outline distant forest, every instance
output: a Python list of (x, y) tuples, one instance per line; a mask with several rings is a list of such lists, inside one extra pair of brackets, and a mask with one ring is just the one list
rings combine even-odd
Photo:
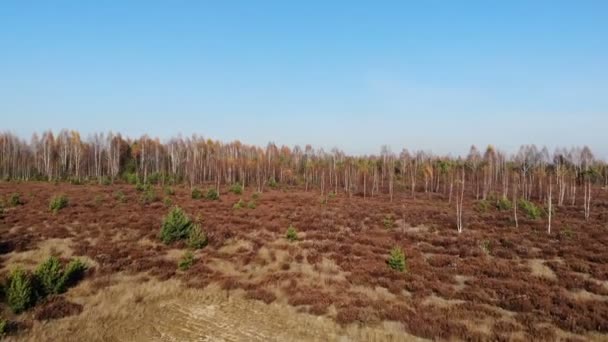
[(583, 205), (588, 206), (593, 188), (608, 186), (608, 168), (606, 163), (595, 159), (591, 150), (586, 146), (552, 151), (532, 145), (521, 146), (516, 154), (510, 155), (488, 145), (484, 151), (472, 146), (466, 157), (438, 156), (428, 152), (403, 150), (396, 154), (384, 145), (378, 155), (350, 156), (337, 149), (328, 152), (309, 146), (291, 148), (270, 143), (265, 147), (246, 145), (238, 141), (225, 143), (197, 136), (172, 138), (165, 142), (145, 135), (137, 139), (125, 138), (120, 133), (94, 134), (83, 140), (78, 132), (63, 130), (55, 136), (51, 131), (33, 135), (29, 142), (10, 133), (0, 134), (0, 174), (3, 180), (33, 180), (111, 183), (117, 181), (150, 184), (185, 184), (193, 187), (203, 184), (211, 184), (219, 189), (220, 185), (238, 183), (245, 187), (253, 186), (258, 191), (281, 185), (302, 186), (306, 191), (315, 189), (323, 194), (344, 192), (349, 195), (374, 196), (385, 193), (392, 200), (397, 193), (413, 196), (422, 193), (441, 193), (451, 202), (457, 193), (466, 193), (473, 198), (483, 200), (515, 197), (530, 200), (546, 201), (551, 190), (558, 206), (577, 203), (577, 193), (583, 195)]

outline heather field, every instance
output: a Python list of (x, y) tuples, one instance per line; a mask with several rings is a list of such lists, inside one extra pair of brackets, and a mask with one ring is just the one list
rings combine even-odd
[(0, 0), (0, 341), (68, 342), (204, 342), (583, 341), (608, 342), (608, 137), (608, 1), (90, 1), (28, 1)]
[[(250, 187), (239, 193), (228, 187), (220, 187), (219, 199), (194, 198), (191, 188), (183, 185), (140, 188), (120, 182), (111, 185), (12, 181), (0, 183), (0, 197), (5, 205), (0, 222), (1, 278), (5, 280), (16, 266), (32, 272), (50, 256), (56, 256), (63, 265), (76, 258), (88, 266), (82, 277), (63, 292), (43, 297), (23, 313), (15, 314), (3, 303), (8, 340), (90, 341), (209, 340), (245, 341), (354, 340), (432, 340), (519, 341), (542, 340), (607, 340), (608, 328), (608, 191), (597, 186), (588, 221), (581, 207), (565, 204), (555, 210), (550, 235), (545, 217), (531, 219), (521, 212), (516, 229), (511, 211), (502, 210), (495, 200), (474, 200), (474, 193), (464, 197), (463, 230), (459, 234), (455, 221), (456, 209), (442, 193), (417, 193), (413, 199), (407, 191), (397, 192), (392, 201), (386, 193), (365, 198), (362, 194), (332, 193), (321, 197), (319, 191), (296, 186), (281, 186), (259, 193)], [(177, 206), (201, 230), (206, 240), (195, 248), (185, 239), (163, 243), (160, 231), (167, 213)], [(56, 195), (63, 195), (67, 203), (62, 208), (50, 211), (49, 204)], [(403, 251), (402, 268), (392, 266), (391, 250)], [(18, 194), (19, 201), (10, 205), (13, 194)]]

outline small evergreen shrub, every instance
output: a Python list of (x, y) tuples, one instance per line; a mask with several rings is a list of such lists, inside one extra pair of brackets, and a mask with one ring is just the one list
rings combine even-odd
[(186, 251), (185, 253), (180, 260), (178, 264), (178, 268), (183, 271), (187, 270), (193, 265), (194, 261), (194, 254), (190, 251)]
[(491, 251), (491, 245), (490, 241), (486, 240), (484, 240), (480, 243), (480, 247), (485, 254), (490, 255)]
[(160, 234), (160, 238), (164, 243), (168, 244), (174, 241), (188, 238), (192, 226), (192, 222), (190, 219), (182, 209), (175, 205), (169, 212), (163, 221)]
[(12, 193), (9, 198), (9, 205), (15, 207), (23, 204), (22, 199), (21, 201), (20, 194), (18, 193)]
[(172, 206), (172, 201), (169, 197), (165, 197), (163, 200), (163, 205), (164, 203), (165, 207), (169, 207)]
[(58, 258), (53, 256), (38, 266), (34, 274), (39, 290), (39, 296), (43, 297), (48, 295), (60, 293), (62, 285), (63, 271), (62, 266)]
[(166, 177), (165, 175), (166, 182), (167, 184), (174, 185), (178, 184), (183, 181), (182, 180), (183, 177), (182, 177), (175, 175), (167, 175)]
[(332, 199), (335, 198), (336, 194), (333, 192), (329, 192), (328, 194), (328, 198)]
[(147, 181), (152, 184), (158, 184), (162, 177), (162, 175), (161, 174), (157, 172), (153, 172), (147, 177)]
[(139, 192), (144, 192), (148, 191), (152, 189), (152, 187), (150, 183), (145, 183), (137, 182), (136, 186), (136, 190)]
[(189, 232), (188, 237), (188, 246), (193, 249), (200, 249), (206, 246), (208, 241), (205, 232), (202, 231), (200, 224), (193, 224)]
[(8, 305), (14, 313), (18, 314), (30, 308), (34, 303), (34, 293), (30, 275), (18, 267), (17, 269), (13, 270), (9, 276), (5, 293)]
[(165, 195), (170, 196), (174, 195), (175, 193), (174, 189), (171, 187), (165, 187), (164, 190)]
[(276, 181), (274, 177), (271, 177), (268, 181), (268, 186), (271, 188), (276, 189), (278, 187), (278, 183)]
[(141, 203), (144, 204), (149, 204), (154, 202), (158, 200), (158, 195), (157, 197), (155, 190), (150, 187), (143, 192), (140, 198)]
[(395, 223), (394, 218), (390, 215), (386, 215), (383, 219), (383, 225), (385, 229), (390, 229), (394, 228)]
[(542, 214), (542, 210), (532, 202), (524, 199), (522, 199), (517, 203), (519, 204), (519, 208), (524, 212), (529, 219), (535, 220), (540, 218)]
[(50, 202), (49, 207), (50, 211), (56, 213), (60, 210), (68, 206), (68, 197), (62, 194), (61, 195), (57, 195), (52, 198)]
[(239, 201), (233, 205), (233, 209), (240, 209), (244, 207), (245, 206), (245, 202), (241, 199), (239, 199)]
[(217, 190), (214, 188), (212, 188), (208, 190), (205, 196), (206, 199), (209, 200), (219, 200), (219, 194)]
[(256, 192), (252, 195), (252, 199), (257, 201), (261, 196), (261, 193), (260, 192)]
[(498, 201), (497, 206), (498, 210), (503, 211), (508, 211), (512, 209), (513, 208), (512, 203), (508, 198), (504, 198), (504, 197)]
[(255, 209), (257, 206), (255, 202), (256, 201), (251, 200), (253, 201), (249, 201), (247, 204), (247, 207), (250, 209)]
[(136, 173), (132, 172), (125, 172), (124, 174), (123, 172), (123, 177), (122, 177), (125, 182), (129, 184), (140, 184)]
[(8, 323), (6, 319), (0, 318), (0, 337), (4, 336), (6, 334), (7, 330)]
[(387, 262), (390, 268), (397, 271), (402, 272), (404, 272), (406, 268), (406, 261), (405, 256), (401, 248), (397, 247), (394, 247), (390, 252), (388, 261)]
[(61, 263), (58, 258), (52, 256), (44, 262), (38, 266), (34, 274), (34, 278), (36, 283), (38, 297), (43, 298), (49, 295), (62, 293), (82, 279), (87, 268), (86, 264), (77, 259), (73, 259), (64, 267)]
[(73, 286), (84, 277), (86, 271), (88, 267), (86, 264), (78, 259), (72, 259), (65, 268), (61, 279), (58, 288), (60, 293), (64, 292), (68, 288)]
[(201, 190), (195, 187), (195, 188), (192, 189), (191, 194), (191, 198), (194, 199), (201, 199), (203, 196), (203, 194)]
[(287, 240), (292, 241), (292, 242), (298, 240), (297, 231), (293, 225), (290, 225), (287, 230), (286, 235)]
[(491, 205), (489, 201), (485, 200), (479, 200), (475, 205), (475, 210), (480, 213), (485, 213), (489, 211), (491, 207)]
[(111, 180), (110, 178), (106, 176), (102, 176), (100, 180), (100, 184), (101, 184), (105, 186), (111, 185)]
[(119, 191), (115, 193), (115, 197), (118, 201), (118, 202), (122, 203), (126, 203), (127, 199), (125, 195), (122, 191)]
[(243, 191), (243, 187), (238, 182), (236, 183), (232, 184), (229, 190), (231, 192), (238, 195), (242, 194)]

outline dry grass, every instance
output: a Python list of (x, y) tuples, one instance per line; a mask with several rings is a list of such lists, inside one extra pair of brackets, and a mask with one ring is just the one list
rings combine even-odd
[[(110, 286), (87, 296), (81, 296), (85, 291), (70, 295), (70, 300), (81, 303), (85, 309), (79, 315), (42, 323), (35, 322), (25, 336), (11, 337), (42, 341), (151, 341), (156, 340), (173, 341), (194, 340), (269, 341), (301, 341), (378, 340), (396, 340), (409, 336), (397, 325), (378, 327), (341, 327), (330, 319), (299, 313), (292, 307), (281, 305), (267, 305), (260, 301), (246, 299), (242, 292), (236, 292), (227, 297), (226, 292), (215, 286), (210, 286), (203, 291), (185, 288), (176, 280), (160, 281), (155, 280), (143, 281), (138, 277), (117, 275)], [(409, 335), (410, 340), (417, 339)], [(88, 283), (81, 286), (92, 286)]]

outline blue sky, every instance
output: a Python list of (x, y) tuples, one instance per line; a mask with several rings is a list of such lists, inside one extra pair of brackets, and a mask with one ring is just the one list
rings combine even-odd
[(308, 143), (328, 149), (336, 146), (350, 153), (375, 153), (385, 143), (398, 152), (403, 147), (455, 154), (466, 152), (472, 143), (482, 147), (490, 143), (510, 152), (520, 145), (533, 143), (550, 147), (588, 144), (600, 157), (608, 157), (608, 1), (263, 1), (0, 1), (0, 130), (9, 130), (28, 138), (34, 131), (67, 128), (87, 133), (112, 130), (136, 137), (144, 133), (163, 138), (196, 133), (212, 138), (264, 145), (269, 141), (290, 145)]

